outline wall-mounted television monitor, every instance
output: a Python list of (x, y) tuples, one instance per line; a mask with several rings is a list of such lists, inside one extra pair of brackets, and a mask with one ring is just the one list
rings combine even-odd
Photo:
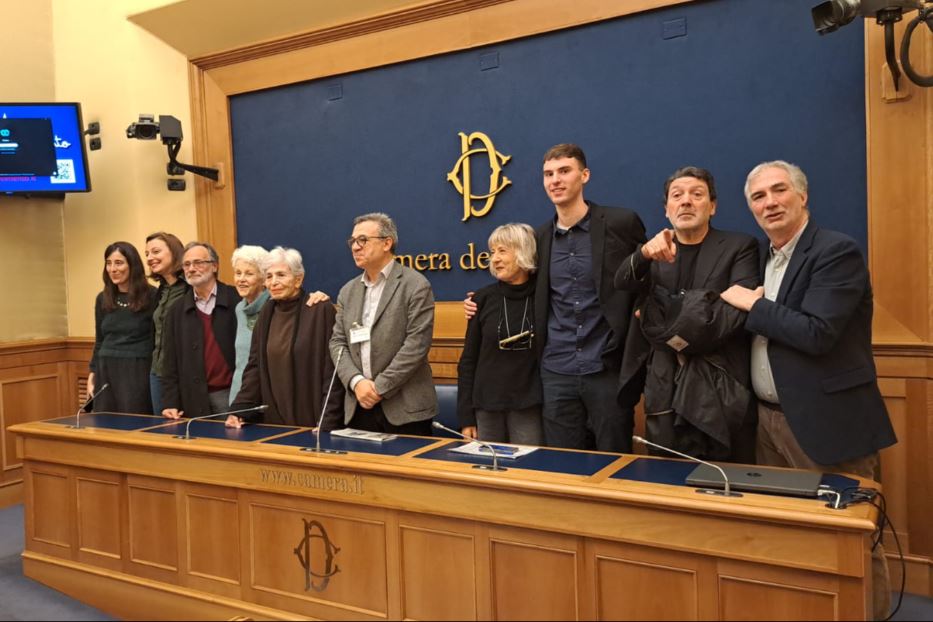
[(84, 127), (79, 103), (0, 103), (0, 194), (54, 194), (70, 192), (86, 192), (91, 190), (84, 138)]

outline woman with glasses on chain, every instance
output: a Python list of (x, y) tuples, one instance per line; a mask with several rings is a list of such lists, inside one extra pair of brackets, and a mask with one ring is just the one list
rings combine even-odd
[(157, 301), (156, 290), (147, 283), (142, 261), (136, 249), (127, 242), (118, 241), (108, 245), (104, 252), (103, 289), (95, 300), (95, 342), (86, 389), (90, 395), (107, 385), (107, 389), (94, 399), (94, 410), (98, 412), (109, 411), (144, 414), (152, 414), (149, 377), (153, 346), (153, 314)]
[(498, 281), (477, 291), (473, 298), (478, 310), (468, 324), (463, 352), (458, 366), (458, 415), (462, 434), (485, 441), (517, 443), (524, 445), (540, 445), (544, 442), (541, 418), (542, 393), (537, 348), (541, 347), (533, 326), (536, 258), (535, 232), (528, 224), (506, 224), (496, 228), (489, 237), (490, 272)]

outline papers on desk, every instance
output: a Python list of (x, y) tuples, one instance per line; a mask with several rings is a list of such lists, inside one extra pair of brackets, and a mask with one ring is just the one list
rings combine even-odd
[(330, 436), (342, 437), (357, 440), (361, 440), (380, 443), (393, 440), (397, 438), (396, 434), (374, 432), (348, 428), (330, 431)]
[[(537, 447), (510, 445), (487, 443), (493, 447), (498, 458), (503, 459), (515, 459), (529, 454), (537, 450)], [(475, 441), (450, 449), (450, 451), (474, 456), (493, 457), (489, 447)]]

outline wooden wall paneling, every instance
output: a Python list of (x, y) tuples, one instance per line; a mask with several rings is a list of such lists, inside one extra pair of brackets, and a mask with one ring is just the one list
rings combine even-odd
[(231, 488), (193, 484), (188, 483), (181, 486), (181, 496), (183, 507), (184, 554), (182, 558), (182, 575), (186, 586), (239, 599), (241, 593), (240, 556), (240, 515), (236, 491)]
[(32, 464), (25, 481), (26, 510), (24, 517), (26, 548), (55, 557), (72, 559), (75, 539), (75, 516), (74, 489), (69, 469), (60, 466), (42, 463)]
[(127, 476), (128, 552), (126, 563), (127, 573), (173, 584), (179, 584), (180, 551), (183, 544), (184, 533), (179, 531), (180, 513), (176, 482), (150, 477), (131, 475)]
[(64, 353), (67, 349), (62, 339), (41, 339), (4, 343), (0, 343), (0, 369), (22, 368), (49, 363), (54, 363), (63, 359)]
[(857, 587), (858, 579), (826, 575), (801, 570), (775, 573), (774, 569), (759, 565), (721, 559), (718, 568), (719, 617), (724, 620), (739, 620), (760, 619), (755, 613), (756, 608), (766, 604), (774, 619), (795, 620), (847, 620), (866, 619), (871, 614), (868, 605)]
[[(836, 513), (807, 499), (762, 499), (753, 494), (723, 505), (668, 486), (512, 470), (493, 480), (461, 464), (427, 464), (423, 458), (356, 455), (315, 458), (281, 448), (223, 442), (194, 444), (176, 452), (173, 441), (152, 435), (94, 430), (89, 434), (36, 422), (19, 426), (30, 484), (36, 474), (51, 474), (64, 481), (31, 485), (26, 516), (40, 505), (60, 520), (60, 490), (74, 489), (68, 477), (102, 481), (97, 469), (126, 474), (128, 509), (121, 517), (130, 536), (122, 549), (133, 554), (123, 573), (115, 573), (89, 556), (86, 563), (73, 562), (67, 544), (76, 541), (72, 531), (54, 532), (59, 523), (36, 521), (54, 542), (58, 561), (26, 541), (30, 573), (37, 563), (73, 573), (100, 607), (100, 588), (79, 580), (90, 573), (103, 573), (102, 584), (161, 591), (172, 613), (203, 611), (195, 600), (234, 605), (237, 599), (217, 587), (228, 584), (200, 573), (201, 583), (190, 582), (191, 569), (221, 566), (212, 543), (197, 564), (196, 521), (230, 521), (228, 502), (239, 503), (239, 529), (213, 525), (230, 540), (240, 537), (240, 554), (222, 558), (241, 564), (243, 609), (286, 612), (293, 616), (333, 619), (397, 619), (422, 616), (478, 618), (590, 619), (658, 609), (646, 581), (654, 578), (670, 596), (664, 605), (685, 617), (717, 618), (720, 611), (696, 593), (716, 595), (718, 575), (749, 582), (807, 593), (801, 608), (818, 615), (827, 611), (808, 602), (814, 592), (831, 594), (840, 601), (860, 598), (865, 579), (871, 508), (859, 506)], [(315, 472), (339, 472), (359, 479), (358, 494), (341, 493), (338, 486), (297, 486), (284, 483)], [(171, 573), (167, 559), (137, 545), (140, 531), (164, 548), (173, 544), (154, 522), (177, 528), (178, 572)], [(149, 594), (134, 615), (156, 611), (160, 618), (175, 616), (149, 607), (154, 600)], [(692, 573), (703, 577), (692, 594), (683, 576)], [(449, 593), (468, 592), (472, 575), (476, 596)], [(842, 609), (842, 617), (857, 618), (858, 611)], [(144, 462), (151, 475), (134, 475)], [(260, 477), (271, 470), (289, 478)], [(208, 473), (213, 484), (195, 482)]]
[[(866, 43), (866, 102), (868, 186), (869, 264), (872, 272), (876, 306), (874, 342), (930, 343), (933, 318), (931, 311), (933, 291), (931, 244), (933, 237), (933, 178), (931, 154), (933, 150), (933, 93), (902, 78), (908, 98), (894, 101), (885, 99), (885, 82), (890, 80), (885, 63), (883, 30), (870, 19), (864, 24)], [(915, 36), (913, 40), (915, 67), (923, 73), (930, 73), (929, 36)], [(896, 25), (898, 46), (906, 21)]]
[(0, 483), (0, 509), (22, 503), (24, 496), (24, 489), (22, 479), (11, 479), (13, 480)]
[(591, 602), (592, 612), (588, 619), (609, 620), (682, 620), (715, 619), (718, 614), (718, 587), (716, 579), (716, 562), (714, 558), (597, 540), (589, 540), (586, 547), (587, 599)]
[(838, 595), (832, 592), (797, 587), (775, 582), (756, 581), (743, 578), (726, 576), (720, 579), (720, 587), (722, 614), (723, 620), (751, 620), (755, 610), (763, 603), (768, 603), (768, 608), (775, 612), (775, 619), (798, 620), (840, 620)]
[[(195, 176), (195, 190), (198, 237), (213, 244), (221, 258), (229, 258), (237, 245), (233, 167), (232, 140), (230, 128), (228, 97), (219, 87), (210, 73), (199, 70), (193, 65), (189, 65), (189, 88), (191, 93), (192, 133), (194, 138), (193, 151), (196, 164), (216, 168), (220, 171), (220, 178), (216, 183), (202, 176)], [(232, 282), (232, 269), (225, 259), (220, 266), (220, 277), (227, 282)], [(198, 139), (211, 136), (210, 140)]]
[(361, 70), (573, 27), (687, 2), (693, 0), (630, 0), (624, 3), (607, 3), (603, 0), (580, 0), (571, 6), (556, 0), (475, 0), (459, 2), (465, 10), (443, 11), (401, 11), (373, 17), (356, 24), (343, 24), (310, 33), (304, 33), (271, 42), (264, 42), (232, 51), (190, 59), (192, 63), (212, 73), (220, 86), (231, 95)]
[(879, 378), (879, 385), (893, 426), (900, 442), (882, 451), (882, 467), (881, 480), (891, 520), (897, 529), (902, 545), (908, 548), (910, 538), (907, 518), (909, 511), (908, 491), (909, 487), (908, 474), (909, 470), (908, 461), (909, 448), (914, 444), (913, 438), (908, 432), (908, 423), (907, 381), (902, 378)]
[(387, 539), (387, 512), (378, 509), (297, 498), (285, 508), (274, 496), (255, 493), (243, 493), (248, 497), (249, 551), (250, 584), (244, 589), (250, 601), (263, 605), (325, 619), (383, 619), (388, 616)]
[(488, 541), (492, 618), (498, 620), (583, 620), (581, 585), (584, 573), (583, 538), (560, 534), (494, 526), (490, 525)]
[(386, 539), (386, 567), (387, 619), (404, 619), (403, 612), (401, 544), (400, 519), (401, 512), (391, 511), (385, 513)]
[(2, 440), (0, 451), (4, 481), (9, 481), (8, 477), (20, 479), (21, 462), (16, 453), (16, 439), (6, 431), (9, 426), (43, 418), (43, 413), (56, 412), (60, 411), (60, 383), (57, 365), (49, 364), (30, 369), (0, 370), (0, 436)]
[(495, 526), (490, 523), (478, 522), (475, 527), (475, 538), (479, 545), (475, 547), (475, 562), (476, 574), (475, 578), (477, 605), (476, 610), (478, 620), (492, 620), (494, 608), (493, 603), (493, 589), (491, 569), (491, 552), (489, 544), (490, 536), (490, 529)]
[[(930, 457), (933, 446), (933, 348), (924, 345), (910, 346), (892, 344), (875, 347), (880, 387), (898, 436), (898, 444), (882, 452), (882, 481), (891, 519), (906, 558), (908, 591), (933, 596), (933, 523), (929, 519), (933, 506), (933, 462)], [(893, 584), (898, 585), (902, 571), (895, 540), (887, 532), (885, 542)]]
[(908, 491), (906, 515), (898, 515), (897, 520), (906, 521), (910, 535), (909, 553), (923, 555), (933, 559), (933, 512), (933, 379), (909, 379), (907, 383), (907, 392), (906, 399), (908, 428), (906, 434), (908, 442), (905, 468)]
[(98, 570), (82, 565), (55, 559), (26, 550), (23, 557), (24, 574), (46, 585), (54, 585), (58, 591), (106, 612), (120, 620), (234, 620), (245, 619), (268, 620), (295, 620), (293, 614), (219, 596), (178, 589), (166, 592), (165, 586), (151, 580)]
[(75, 560), (112, 569), (118, 571), (122, 570), (124, 562), (124, 550), (123, 524), (126, 488), (122, 474), (96, 470), (76, 469), (74, 478), (75, 518), (76, 541), (75, 546)]
[(477, 603), (476, 550), (479, 545), (476, 534), (476, 523), (454, 519), (402, 513), (398, 522), (400, 592), (401, 596), (401, 619), (430, 620), (478, 620)]
[(66, 359), (68, 367), (68, 384), (64, 387), (65, 395), (65, 402), (64, 415), (70, 415), (87, 400), (87, 379), (89, 371), (89, 363), (93, 353), (94, 338), (72, 338), (66, 340)]

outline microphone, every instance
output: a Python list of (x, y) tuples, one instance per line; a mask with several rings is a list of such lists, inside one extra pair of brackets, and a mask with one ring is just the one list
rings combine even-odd
[(173, 437), (177, 439), (190, 440), (191, 438), (189, 432), (192, 421), (208, 419), (216, 417), (234, 415), (256, 411), (262, 412), (269, 408), (266, 404), (250, 408), (249, 408), (230, 411), (201, 416), (188, 419), (185, 429), (185, 434), (183, 435), (178, 434)]
[(76, 421), (75, 425), (69, 427), (73, 429), (80, 429), (80, 415), (89, 404), (98, 396), (109, 387), (109, 383), (105, 383), (104, 385), (99, 388), (96, 392), (89, 396), (85, 402), (81, 405), (76, 413)]
[(697, 458), (649, 441), (637, 435), (633, 435), (633, 440), (643, 444), (651, 446), (698, 463), (712, 467), (720, 473), (724, 482), (724, 490), (701, 488), (697, 489), (697, 492), (730, 497), (740, 497), (744, 496), (740, 493), (730, 491), (730, 485), (725, 472), (722, 468), (713, 463), (701, 460)]
[(473, 465), (473, 468), (477, 469), (493, 471), (504, 471), (508, 468), (498, 466), (498, 457), (494, 447), (488, 443), (478, 439), (471, 439), (460, 432), (447, 427), (436, 421), (432, 421), (432, 427), (452, 433), (470, 442), (476, 442), (485, 447), (491, 452), (493, 460), (493, 465), (479, 464)]
[(323, 405), (316, 432), (316, 445), (312, 448), (302, 448), (300, 451), (331, 454), (347, 454), (346, 450), (330, 449), (329, 448), (321, 449), (321, 440), (323, 417), (326, 410), (337, 373), (337, 369), (344, 350), (344, 346), (340, 346), (337, 359), (334, 366), (334, 370)]

